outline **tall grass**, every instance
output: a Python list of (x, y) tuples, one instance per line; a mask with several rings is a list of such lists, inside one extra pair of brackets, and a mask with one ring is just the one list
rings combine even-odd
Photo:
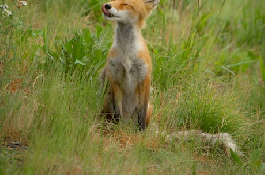
[[(106, 55), (112, 39), (113, 27), (101, 18), (100, 6), (106, 1), (101, 0), (83, 1), (29, 1), (27, 5), (18, 9), (13, 1), (6, 0), (0, 3), (9, 5), (12, 16), (5, 16), (1, 9), (0, 30), (0, 132), (1, 139), (0, 162), (0, 174), (146, 174), (197, 174), (201, 173), (210, 174), (264, 174), (264, 128), (265, 110), (264, 103), (265, 23), (265, 3), (261, 0), (254, 1), (248, 0), (220, 1), (173, 1), (161, 0), (159, 8), (153, 12), (147, 22), (147, 28), (143, 30), (153, 60), (153, 73), (151, 99), (154, 105), (154, 112), (150, 127), (143, 133), (135, 133), (133, 129), (126, 126), (106, 124), (98, 117), (104, 99), (98, 93), (100, 85), (97, 77), (106, 60)], [(195, 138), (187, 142), (183, 141), (167, 143), (164, 138), (156, 135), (154, 123), (158, 123), (158, 128), (170, 134), (183, 129), (199, 129), (211, 133), (228, 132), (234, 136), (245, 157), (227, 157), (223, 151), (217, 147), (207, 151), (203, 142)], [(20, 143), (15, 146), (16, 140)]]

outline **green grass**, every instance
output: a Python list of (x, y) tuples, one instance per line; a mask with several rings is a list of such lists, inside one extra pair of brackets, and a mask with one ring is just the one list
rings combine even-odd
[[(126, 126), (106, 124), (98, 117), (103, 103), (103, 98), (98, 93), (100, 85), (97, 77), (106, 60), (106, 55), (112, 41), (113, 27), (101, 17), (100, 7), (105, 1), (101, 0), (83, 1), (72, 1), (54, 0), (28, 2), (28, 6), (17, 9), (14, 1), (9, 0), (0, 2), (8, 5), (14, 16), (6, 18), (0, 8), (0, 140), (1, 144), (0, 155), (0, 174), (236, 174), (263, 174), (265, 170), (265, 122), (265, 86), (264, 82), (265, 44), (265, 3), (261, 0), (208, 1), (203, 0), (199, 9), (197, 1), (173, 1), (161, 0), (159, 8), (151, 15), (143, 32), (148, 44), (153, 64), (153, 72), (151, 100), (154, 105), (154, 112), (152, 121), (146, 132), (136, 133), (131, 126)], [(156, 128), (151, 126), (158, 122), (159, 129), (170, 134), (183, 129), (200, 129), (206, 132), (214, 133), (227, 132), (233, 135), (245, 157), (240, 158), (235, 155), (229, 158), (219, 146), (207, 151), (203, 142), (195, 138), (189, 141), (165, 142), (165, 138), (155, 135)], [(9, 149), (9, 144), (18, 141), (28, 149)]]

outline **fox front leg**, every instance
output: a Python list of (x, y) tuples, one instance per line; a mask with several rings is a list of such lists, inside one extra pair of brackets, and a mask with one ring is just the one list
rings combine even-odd
[(138, 123), (140, 128), (138, 129), (142, 130), (146, 130), (145, 129), (147, 125), (146, 121), (148, 108), (149, 101), (150, 89), (150, 79), (148, 76), (147, 79), (140, 85), (139, 90), (139, 99), (138, 116)]

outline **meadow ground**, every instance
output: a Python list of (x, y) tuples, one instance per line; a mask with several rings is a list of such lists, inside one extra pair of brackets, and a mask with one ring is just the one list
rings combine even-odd
[[(7, 4), (7, 9), (0, 8), (0, 174), (265, 174), (265, 168), (265, 9), (265, 0), (227, 0), (221, 1), (197, 0), (161, 0), (159, 8), (151, 15), (143, 32), (153, 59), (153, 71), (151, 99), (154, 105), (154, 113), (151, 125), (146, 132), (137, 132), (130, 126), (106, 124), (98, 117), (104, 97), (98, 94), (99, 84), (98, 75), (106, 61), (106, 55), (112, 41), (113, 26), (102, 18), (100, 7), (105, 1), (101, 0), (42, 0), (28, 1), (26, 5), (19, 5), (13, 0), (1, 0), (0, 5)], [(243, 158), (232, 152), (230, 157), (218, 146), (209, 148), (203, 141), (195, 137), (186, 142), (182, 140), (166, 142), (164, 136), (155, 134), (156, 128), (152, 126), (157, 122), (159, 130), (170, 134), (180, 130), (199, 129), (211, 133), (229, 132), (234, 137), (244, 155)]]

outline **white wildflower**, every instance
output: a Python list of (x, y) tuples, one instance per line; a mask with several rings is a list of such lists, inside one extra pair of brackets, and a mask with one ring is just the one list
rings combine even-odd
[(6, 5), (0, 5), (0, 8), (5, 9), (9, 8), (9, 6), (5, 4)]
[(27, 4), (27, 2), (25, 1), (19, 1), (22, 5), (26, 6)]
[(7, 16), (12, 16), (12, 12), (10, 10), (4, 9), (2, 13), (6, 15)]

